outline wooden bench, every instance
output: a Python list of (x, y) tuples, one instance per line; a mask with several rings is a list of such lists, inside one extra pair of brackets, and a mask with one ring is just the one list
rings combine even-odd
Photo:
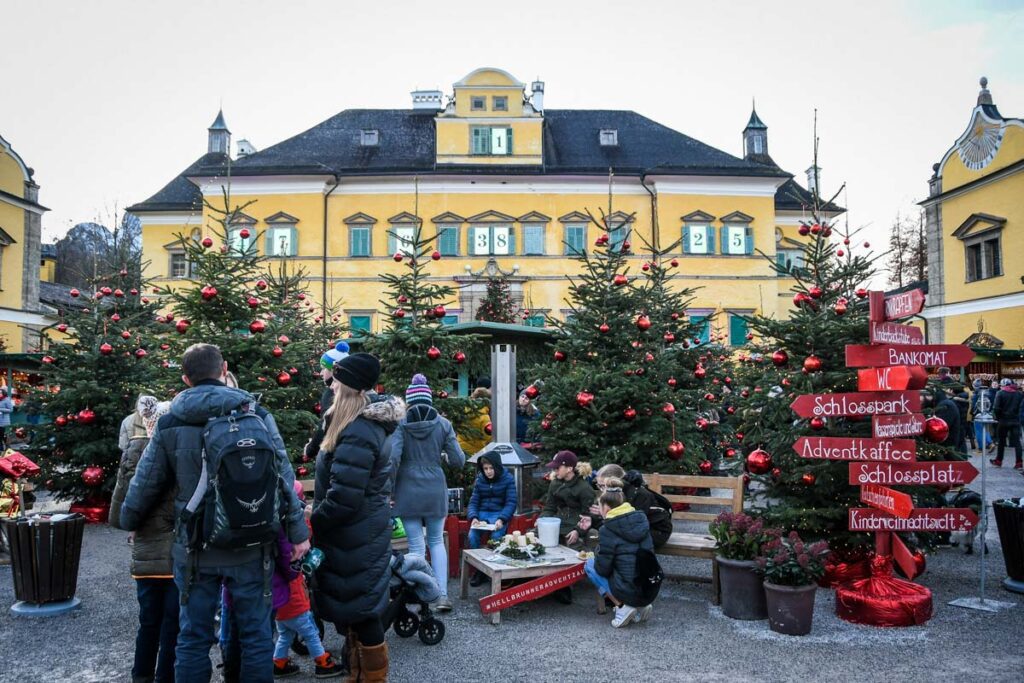
[[(743, 477), (724, 477), (681, 475), (665, 475), (657, 473), (643, 476), (650, 489), (662, 495), (672, 503), (679, 503), (720, 509), (714, 512), (677, 511), (672, 514), (673, 519), (711, 523), (721, 511), (743, 512)], [(719, 570), (715, 554), (715, 542), (708, 532), (700, 533), (675, 531), (664, 545), (655, 550), (658, 554), (704, 558), (712, 560), (712, 574), (710, 579), (713, 595), (713, 604), (720, 604)], [(727, 496), (707, 496), (668, 494), (663, 492), (663, 488), (688, 488), (724, 490)], [(706, 577), (685, 576), (681, 578), (706, 582)]]

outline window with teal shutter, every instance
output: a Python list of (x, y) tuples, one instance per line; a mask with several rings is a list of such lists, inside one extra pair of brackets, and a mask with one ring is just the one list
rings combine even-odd
[(355, 336), (366, 336), (370, 334), (371, 330), (371, 316), (367, 315), (351, 315), (349, 318), (349, 323), (352, 335)]
[(356, 257), (366, 257), (371, 255), (370, 236), (371, 234), (370, 227), (350, 227), (350, 255)]
[(683, 229), (683, 252), (687, 254), (703, 255), (715, 253), (714, 244), (714, 228), (708, 225), (699, 224), (695, 225), (685, 225)]
[(729, 332), (730, 346), (742, 346), (747, 344), (748, 324), (746, 319), (738, 315), (730, 315)]
[(513, 129), (510, 127), (506, 129), (506, 135), (507, 145), (505, 154), (512, 155), (514, 147), (513, 146)]
[(458, 324), (459, 322), (459, 316), (456, 314), (445, 315), (442, 319), (442, 325), (448, 326)]
[(444, 256), (454, 256), (458, 254), (458, 228), (454, 226), (442, 226), (438, 228), (438, 251)]
[(749, 255), (754, 253), (754, 242), (753, 229), (748, 226), (745, 229), (745, 253)]
[(490, 154), (490, 147), (491, 135), (490, 128), (482, 127), (476, 127), (472, 129), (472, 154), (477, 155), (485, 155)]
[(275, 257), (294, 256), (297, 254), (297, 232), (295, 226), (286, 226), (276, 225), (266, 229), (266, 255)]
[(691, 323), (697, 330), (696, 338), (700, 340), (701, 343), (707, 343), (710, 339), (710, 321), (707, 316), (690, 316), (689, 318)]
[(543, 328), (545, 325), (545, 319), (546, 319), (544, 314), (533, 314), (528, 317), (526, 321), (526, 325), (539, 328)]
[(708, 249), (707, 253), (711, 254), (715, 254), (715, 228), (709, 225), (705, 227), (706, 237), (706, 244), (708, 245)]
[(544, 255), (544, 225), (525, 225), (523, 230), (524, 232), (524, 249), (523, 253), (526, 255)]
[(565, 228), (565, 241), (566, 249), (565, 253), (568, 255), (576, 255), (583, 254), (585, 250), (585, 235), (586, 227), (583, 225), (567, 225)]
[(625, 224), (609, 231), (609, 237), (610, 247), (613, 252), (618, 252), (620, 249), (623, 242), (627, 240), (631, 227), (629, 224)]

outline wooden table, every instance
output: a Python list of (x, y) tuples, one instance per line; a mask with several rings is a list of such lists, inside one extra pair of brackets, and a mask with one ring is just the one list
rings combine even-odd
[[(575, 550), (562, 545), (547, 548), (544, 557), (559, 561), (553, 564), (542, 564), (537, 566), (517, 567), (493, 562), (489, 560), (494, 556), (494, 552), (488, 549), (466, 549), (462, 551), (460, 598), (467, 599), (470, 575), (468, 568), (473, 566), (491, 579), (491, 595), (501, 592), (502, 581), (526, 578), (538, 578), (583, 563)], [(500, 612), (494, 612), (490, 617), (491, 623), (496, 625), (500, 623)], [(604, 608), (604, 600), (600, 599), (600, 608)]]

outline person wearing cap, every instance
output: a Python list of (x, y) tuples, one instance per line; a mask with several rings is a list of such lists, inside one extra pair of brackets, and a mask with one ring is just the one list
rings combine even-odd
[[(334, 363), (348, 356), (350, 348), (346, 342), (340, 341), (320, 356), (320, 376), (325, 385), (319, 403), (321, 415), (326, 415), (333, 401), (333, 391), (331, 387), (333, 380), (333, 367)], [(321, 420), (310, 439), (304, 447), (303, 454), (309, 460), (316, 459), (324, 433), (324, 420)]]
[(541, 517), (558, 517), (560, 521), (560, 537), (563, 544), (578, 549), (583, 548), (586, 532), (579, 527), (581, 517), (587, 514), (595, 498), (595, 491), (577, 469), (579, 464), (578, 458), (572, 451), (562, 450), (557, 453), (554, 458), (546, 467), (553, 470), (553, 476), (545, 499)]
[(370, 394), (378, 381), (381, 367), (378, 359), (369, 353), (354, 353), (332, 363), (332, 405), (326, 413), (324, 436), (316, 462), (313, 510), (310, 518), (316, 545), (325, 556), (316, 574), (317, 588), (314, 594), (317, 615), (347, 635), (349, 680), (387, 681), (388, 655), (381, 618), (388, 602), (391, 557), (390, 498), (392, 489), (391, 436), (405, 415), (405, 403), (393, 396)]
[(396, 473), (393, 514), (401, 519), (408, 538), (410, 554), (425, 558), (428, 545), (431, 563), (440, 591), (440, 596), (434, 606), (439, 611), (450, 611), (453, 606), (447, 595), (448, 558), (443, 539), (444, 524), (448, 511), (447, 485), (443, 463), (458, 471), (465, 466), (465, 457), (449, 420), (439, 414), (432, 404), (432, 390), (423, 374), (415, 374), (406, 391), (407, 414), (394, 435), (392, 446), (392, 460)]
[(1019, 470), (1023, 468), (1021, 438), (1021, 412), (1024, 396), (1015, 384), (1012, 379), (1005, 378), (1000, 381), (1000, 388), (995, 397), (992, 410), (997, 423), (997, 453), (995, 459), (991, 460), (991, 464), (1001, 467), (1003, 461), (1007, 440), (1016, 453), (1016, 460), (1014, 468)]

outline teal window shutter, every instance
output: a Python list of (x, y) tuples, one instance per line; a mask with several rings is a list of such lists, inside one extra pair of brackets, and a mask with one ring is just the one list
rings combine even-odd
[(691, 316), (690, 320), (696, 329), (696, 338), (699, 339), (701, 343), (707, 343), (710, 338), (710, 325), (707, 316)]
[(749, 226), (745, 228), (745, 254), (753, 254), (754, 250), (754, 242), (753, 231)]
[(351, 332), (353, 336), (365, 336), (370, 334), (371, 330), (371, 317), (367, 315), (352, 315), (349, 319)]
[[(776, 259), (775, 259), (777, 267), (783, 271), (788, 270), (788, 266), (787, 262), (788, 260), (786, 251), (780, 250), (776, 254)], [(783, 275), (780, 272), (779, 275)]]
[(353, 227), (350, 231), (350, 256), (370, 256), (370, 229), (367, 227)]
[(449, 315), (445, 315), (442, 319), (442, 325), (448, 326), (458, 324), (459, 320), (459, 316), (455, 314), (451, 314)]
[(690, 226), (683, 226), (683, 253), (690, 253)]
[(490, 141), (491, 133), (489, 128), (483, 127), (477, 127), (472, 129), (472, 154), (490, 154)]
[(264, 252), (266, 256), (274, 256), (273, 247), (273, 228), (269, 228), (264, 232), (265, 243), (265, 247)]
[(289, 245), (288, 256), (297, 256), (298, 249), (297, 251), (298, 241), (297, 228), (293, 226), (289, 230), (290, 235), (289, 238)]
[(746, 345), (748, 341), (746, 337), (748, 330), (747, 320), (737, 315), (732, 315), (730, 318), (730, 346), (741, 346)]
[(709, 225), (705, 227), (706, 233), (706, 239), (708, 254), (712, 254), (715, 253), (714, 245), (715, 229), (713, 226)]
[(389, 229), (388, 236), (388, 252), (391, 256), (397, 252), (397, 241), (395, 235), (393, 234), (394, 226)]
[(445, 226), (438, 229), (438, 251), (445, 256), (453, 256), (458, 254), (458, 227)]
[(720, 236), (719, 245), (720, 243), (720, 253), (725, 254), (729, 253), (728, 244), (728, 234), (729, 232), (727, 226), (723, 225), (719, 232)]
[(510, 126), (508, 129), (507, 127), (506, 148), (506, 154), (509, 155), (513, 154), (513, 130)]
[(529, 255), (542, 255), (544, 252), (544, 227), (540, 225), (526, 225), (523, 230), (524, 236), (524, 254)]

